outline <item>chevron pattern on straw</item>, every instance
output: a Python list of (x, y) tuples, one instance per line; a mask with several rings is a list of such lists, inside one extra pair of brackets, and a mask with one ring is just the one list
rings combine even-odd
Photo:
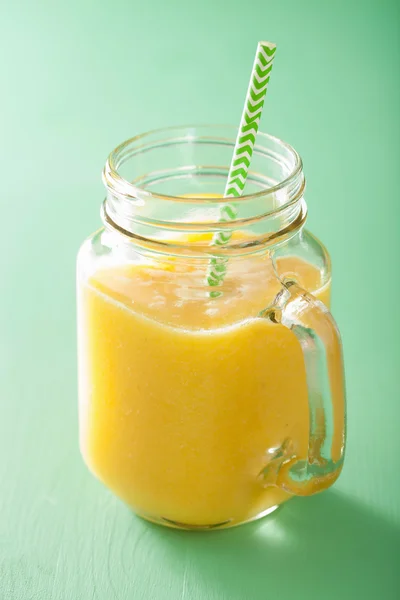
[[(246, 98), (241, 121), (236, 141), (224, 195), (227, 198), (236, 198), (242, 195), (245, 185), (252, 156), (270, 77), (273, 62), (276, 50), (276, 45), (269, 42), (260, 42), (258, 46)], [(213, 257), (210, 262), (207, 277), (208, 284), (214, 287), (222, 283), (226, 272), (227, 264), (227, 258)], [(236, 218), (238, 213), (235, 204), (227, 203), (222, 207), (220, 221), (227, 222)], [(213, 237), (212, 245), (224, 245), (229, 241), (233, 231), (217, 232)], [(213, 297), (219, 296), (221, 292), (214, 291), (209, 294)]]

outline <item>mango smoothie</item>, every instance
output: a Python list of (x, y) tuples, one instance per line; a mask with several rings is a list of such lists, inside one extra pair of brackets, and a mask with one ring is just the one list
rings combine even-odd
[[(298, 456), (306, 456), (308, 445), (308, 405), (304, 361), (299, 342), (291, 330), (258, 316), (273, 300), (280, 287), (268, 254), (249, 260), (241, 258), (230, 259), (220, 298), (209, 298), (204, 282), (207, 266), (174, 259), (136, 262), (99, 269), (79, 285), (80, 418), (81, 422), (80, 439), (82, 453), (91, 471), (139, 514), (152, 520), (191, 527), (200, 527), (233, 524), (251, 519), (286, 500), (290, 496), (264, 477), (272, 452), (289, 439)], [(289, 257), (278, 260), (277, 268), (282, 277), (286, 274), (329, 306), (330, 282), (321, 287), (321, 274), (316, 268), (298, 258)]]

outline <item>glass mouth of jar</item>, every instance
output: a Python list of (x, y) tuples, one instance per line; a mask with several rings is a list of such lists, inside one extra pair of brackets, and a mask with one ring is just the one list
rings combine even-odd
[(231, 126), (193, 126), (162, 128), (136, 136), (119, 145), (109, 156), (103, 171), (103, 179), (107, 192), (102, 214), (105, 225), (140, 243), (155, 244), (160, 251), (165, 246), (188, 250), (193, 247), (192, 240), (197, 239), (196, 252), (210, 252), (210, 236), (218, 232), (235, 231), (238, 235), (232, 237), (227, 244), (212, 251), (213, 255), (262, 246), (293, 235), (304, 223), (306, 212), (303, 196), (305, 185), (301, 158), (290, 145), (271, 135), (259, 131), (250, 166), (244, 196), (228, 200), (237, 207), (237, 217), (230, 222), (221, 222), (221, 210), (227, 201), (223, 195), (238, 130)]

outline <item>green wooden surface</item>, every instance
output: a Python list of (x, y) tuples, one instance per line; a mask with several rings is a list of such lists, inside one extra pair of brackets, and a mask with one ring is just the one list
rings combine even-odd
[[(400, 149), (399, 3), (386, 1), (254, 1), (244, 9), (238, 0), (228, 2), (204, 0), (200, 3), (154, 0), (147, 4), (138, 0), (46, 2), (32, 0), (3, 5), (0, 21), (1, 37), (0, 154), (1, 158), (0, 433), (0, 600), (222, 600), (395, 598), (400, 585), (397, 555), (400, 549), (399, 388), (399, 200), (398, 181)], [(123, 139), (153, 127), (191, 122), (238, 122), (257, 39), (271, 39), (279, 44), (263, 127), (291, 142), (303, 156), (308, 184), (309, 226), (330, 248), (334, 265), (334, 312), (343, 333), (349, 402), (348, 455), (343, 475), (334, 490), (310, 499), (295, 499), (269, 520), (231, 531), (202, 534), (168, 531), (138, 520), (87, 473), (78, 453), (75, 330), (74, 263), (79, 242), (99, 225), (98, 212), (103, 193), (99, 174), (108, 152)], [(248, 6), (254, 7), (255, 18), (248, 18)], [(231, 86), (234, 74), (241, 85)], [(222, 67), (231, 78), (220, 77)]]

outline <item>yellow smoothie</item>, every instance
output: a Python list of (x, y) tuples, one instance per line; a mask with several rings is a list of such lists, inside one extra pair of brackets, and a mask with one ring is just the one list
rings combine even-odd
[[(209, 298), (205, 284), (205, 265), (185, 264), (179, 259), (115, 266), (97, 271), (86, 281), (80, 283), (79, 309), (81, 450), (89, 467), (106, 485), (144, 517), (192, 526), (203, 526), (246, 521), (287, 499), (289, 494), (266, 482), (262, 475), (274, 448), (278, 448), (284, 440), (291, 440), (297, 455), (306, 457), (308, 444), (308, 408), (304, 361), (298, 340), (290, 330), (258, 316), (272, 301), (280, 286), (274, 274), (270, 257), (266, 256), (248, 259), (231, 259), (222, 287), (223, 295), (215, 299)], [(277, 261), (279, 273), (296, 277), (299, 284), (329, 306), (329, 282), (322, 288), (319, 270), (300, 259), (288, 257)]]

